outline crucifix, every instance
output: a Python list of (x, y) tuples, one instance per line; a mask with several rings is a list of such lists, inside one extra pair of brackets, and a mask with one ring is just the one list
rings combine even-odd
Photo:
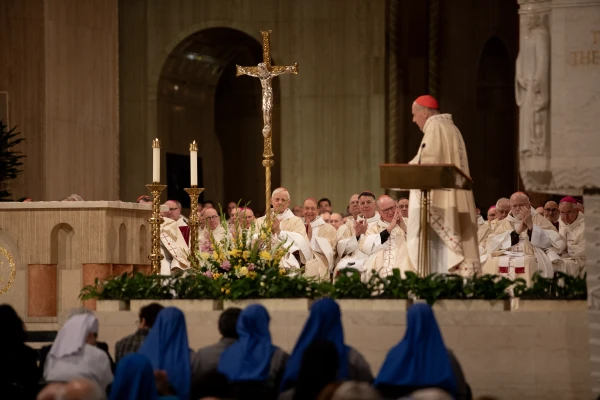
[[(270, 41), (271, 30), (267, 31), (261, 31), (262, 37), (263, 61), (256, 66), (249, 66), (247, 67), (236, 65), (236, 76), (246, 75), (260, 79), (262, 90), (262, 108), (264, 124), (262, 132), (264, 140), (263, 157), (262, 165), (265, 167), (266, 181), (266, 204), (267, 210), (270, 205), (271, 189), (271, 168), (274, 164), (272, 148), (272, 120), (273, 98), (272, 79), (277, 76), (285, 74), (298, 74), (298, 64), (296, 63), (292, 66), (271, 66)], [(270, 227), (271, 213), (266, 211), (266, 222)]]

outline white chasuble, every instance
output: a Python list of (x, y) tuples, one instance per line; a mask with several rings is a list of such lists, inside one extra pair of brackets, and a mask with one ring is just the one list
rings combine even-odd
[[(361, 271), (363, 266), (364, 261), (368, 256), (359, 250), (359, 242), (360, 238), (357, 239), (353, 226), (351, 232), (346, 234), (344, 238), (339, 238), (337, 244), (337, 254), (340, 259), (335, 268), (337, 270), (341, 270), (347, 268), (353, 268)], [(366, 220), (369, 228), (377, 223), (381, 219), (379, 213), (376, 212), (374, 216), (366, 219), (361, 216), (358, 217), (358, 221)], [(361, 235), (362, 238), (365, 235)]]
[[(480, 263), (477, 238), (476, 211), (472, 192), (463, 190), (431, 190), (430, 195), (428, 238), (430, 270), (433, 273), (459, 273), (466, 276), (479, 272), (481, 268)], [(423, 128), (424, 134), (419, 151), (410, 164), (454, 164), (466, 174), (470, 175), (466, 149), (461, 133), (454, 124), (450, 114), (439, 114), (428, 118)], [(409, 201), (409, 215), (416, 217), (409, 219), (407, 236), (409, 257), (414, 269), (418, 267), (418, 255), (421, 227), (420, 211), (421, 205), (421, 191), (411, 189)]]
[(162, 223), (160, 228), (161, 250), (164, 257), (161, 261), (161, 275), (171, 275), (171, 268), (179, 268), (184, 270), (190, 267), (190, 261), (188, 260), (189, 248), (177, 224), (177, 222), (169, 218), (164, 218), (164, 222)]
[(499, 222), (496, 228), (488, 237), (486, 249), (489, 257), (483, 269), (483, 274), (496, 274), (513, 279), (519, 277), (524, 278), (529, 286), (532, 275), (538, 270), (543, 277), (552, 277), (555, 266), (561, 265), (562, 261), (559, 256), (565, 247), (565, 242), (550, 221), (538, 214), (531, 208), (533, 227), (531, 234), (526, 230), (519, 235), (519, 241), (514, 244), (511, 235), (523, 222), (515, 218), (510, 214), (503, 220)]
[[(301, 219), (295, 216), (290, 209), (286, 209), (283, 213), (276, 215), (280, 222), (280, 232), (278, 236), (273, 232), (272, 242), (272, 246), (276, 246), (285, 241), (284, 247), (289, 248), (288, 251), (281, 261), (280, 267), (290, 269), (294, 268), (299, 268), (312, 258), (312, 254), (309, 245), (305, 226)], [(264, 216), (256, 219), (256, 226), (259, 231), (265, 222), (266, 217)], [(300, 257), (300, 263), (293, 254), (297, 251)]]
[(313, 258), (306, 263), (305, 276), (315, 276), (324, 279), (329, 278), (330, 274), (333, 270), (335, 259), (335, 248), (337, 240), (336, 235), (336, 229), (331, 225), (325, 222), (320, 215), (315, 220), (311, 222), (312, 235), (309, 244), (313, 254)]
[(561, 220), (559, 220), (559, 233), (565, 238), (567, 247), (565, 251), (561, 255), (565, 263), (564, 268), (560, 268), (564, 272), (573, 275), (578, 275), (583, 273), (586, 260), (585, 252), (586, 248), (585, 227), (584, 214), (579, 213), (576, 219), (572, 224), (568, 225)]
[(383, 244), (381, 241), (381, 233), (388, 228), (389, 224), (388, 222), (381, 220), (368, 229), (364, 237), (361, 239), (360, 246), (361, 251), (369, 257), (364, 263), (363, 271), (364, 269), (363, 280), (368, 281), (373, 273), (383, 277), (388, 276), (393, 274), (393, 269), (398, 269), (404, 279), (406, 271), (416, 272), (409, 262), (407, 249), (406, 234), (404, 230), (398, 224), (392, 231), (388, 239)]

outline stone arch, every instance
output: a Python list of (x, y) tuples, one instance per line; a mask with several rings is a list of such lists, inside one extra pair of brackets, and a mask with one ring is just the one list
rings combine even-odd
[(69, 270), (80, 269), (81, 265), (77, 266), (74, 259), (75, 255), (75, 233), (73, 227), (66, 223), (60, 223), (53, 228), (51, 232), (51, 264), (57, 265), (57, 270)]

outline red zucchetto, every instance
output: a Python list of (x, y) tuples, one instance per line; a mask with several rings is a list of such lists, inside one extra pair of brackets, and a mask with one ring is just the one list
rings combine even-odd
[(415, 103), (428, 108), (434, 109), (438, 109), (439, 107), (437, 100), (433, 97), (429, 95), (425, 95), (418, 97), (415, 101)]
[(566, 203), (564, 202), (571, 203), (576, 205), (578, 204), (576, 199), (570, 196), (566, 196), (560, 200), (560, 203)]

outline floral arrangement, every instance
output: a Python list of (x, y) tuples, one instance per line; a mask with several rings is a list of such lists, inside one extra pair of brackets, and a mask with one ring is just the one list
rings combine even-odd
[[(227, 234), (219, 241), (215, 240), (213, 233), (208, 228), (205, 234), (209, 235), (200, 239), (200, 247), (199, 251), (190, 255), (191, 265), (194, 271), (214, 280), (232, 281), (247, 278), (253, 279), (263, 274), (267, 269), (278, 268), (281, 260), (289, 248), (285, 242), (269, 243), (271, 236), (271, 224), (263, 224), (259, 227), (254, 221), (248, 229), (239, 219), (233, 220), (231, 224), (227, 222), (222, 212), (220, 212), (220, 224)], [(284, 269), (279, 269), (282, 275), (290, 272)]]

